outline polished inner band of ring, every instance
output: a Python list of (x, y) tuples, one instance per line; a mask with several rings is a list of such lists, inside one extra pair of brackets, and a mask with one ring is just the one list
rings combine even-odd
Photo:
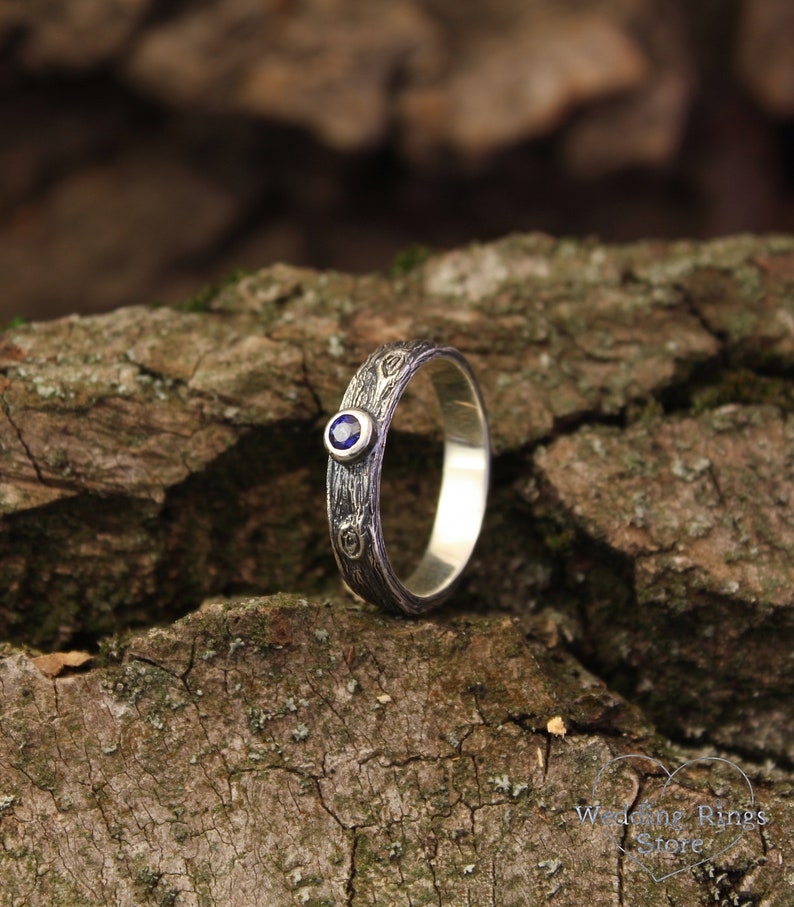
[[(456, 350), (421, 342), (382, 346), (364, 363), (345, 394), (342, 410), (326, 426), (325, 441), (329, 453), (328, 504), (332, 543), (339, 567), (350, 589), (367, 600), (414, 614), (423, 612), (448, 596), (468, 562), (478, 537), (486, 505), (490, 463), (490, 446), (485, 412), (478, 386), (465, 359)], [(436, 513), (427, 548), (414, 571), (403, 581), (395, 575), (386, 552), (380, 516), (380, 481), (387, 433), (391, 420), (405, 388), (420, 369), (429, 375), (439, 400), (444, 432), (444, 462)], [(360, 425), (360, 438), (342, 451), (334, 441), (334, 431), (349, 444), (350, 426), (340, 421), (348, 415)]]
[(445, 436), (442, 480), (435, 519), (427, 549), (416, 569), (405, 582), (406, 588), (418, 596), (434, 596), (456, 580), (468, 561), (478, 537), (485, 507), (489, 463), (482, 406), (475, 396), (469, 378), (448, 359), (438, 358), (429, 362), (423, 370), (429, 373), (440, 402)]

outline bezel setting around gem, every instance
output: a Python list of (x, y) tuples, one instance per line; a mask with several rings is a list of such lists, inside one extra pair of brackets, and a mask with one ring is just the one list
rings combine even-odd
[(323, 435), (324, 445), (329, 455), (335, 460), (341, 463), (353, 463), (365, 456), (371, 449), (376, 439), (375, 422), (368, 412), (357, 409), (344, 409), (336, 413), (327, 423)]

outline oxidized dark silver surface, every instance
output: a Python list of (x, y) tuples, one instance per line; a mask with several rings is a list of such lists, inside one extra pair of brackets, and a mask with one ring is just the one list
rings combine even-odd
[[(326, 426), (325, 443), (330, 454), (327, 473), (328, 511), (331, 542), (340, 571), (350, 590), (368, 601), (411, 614), (420, 614), (446, 598), (457, 585), (478, 536), (484, 511), (489, 477), (490, 449), (487, 422), (480, 392), (469, 365), (459, 351), (423, 340), (385, 344), (368, 357), (350, 382), (339, 410)], [(444, 470), (436, 520), (425, 555), (407, 580), (398, 579), (390, 564), (383, 537), (380, 512), (381, 473), (391, 419), (406, 387), (420, 368), (427, 368), (441, 403), (445, 440)], [(361, 422), (372, 421), (365, 448), (336, 451), (328, 435), (335, 420), (346, 411), (352, 411)]]

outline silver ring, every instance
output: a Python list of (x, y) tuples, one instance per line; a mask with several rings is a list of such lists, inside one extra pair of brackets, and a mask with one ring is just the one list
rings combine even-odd
[[(369, 602), (414, 615), (423, 613), (449, 596), (457, 584), (477, 542), (486, 505), (490, 468), (490, 443), (486, 415), (478, 384), (465, 358), (457, 350), (424, 341), (387, 343), (372, 353), (355, 374), (343, 398), (340, 410), (328, 422), (324, 431), (324, 443), (329, 455), (327, 478), (329, 528), (333, 550), (343, 579), (353, 592)], [(444, 433), (444, 463), (436, 513), (427, 548), (415, 569), (403, 582), (396, 576), (387, 554), (382, 529), (380, 507), (382, 466), (389, 427), (403, 392), (420, 368), (427, 370), (440, 402)]]

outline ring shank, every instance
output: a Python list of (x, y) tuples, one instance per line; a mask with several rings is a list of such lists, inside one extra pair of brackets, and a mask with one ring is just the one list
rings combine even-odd
[(468, 375), (449, 359), (436, 358), (422, 368), (429, 373), (441, 406), (445, 440), (442, 479), (436, 514), (427, 549), (413, 573), (405, 581), (405, 587), (419, 597), (435, 596), (455, 581), (468, 562), (478, 537), (484, 513), (488, 486), (489, 456), (484, 410)]
[[(421, 614), (447, 597), (456, 585), (476, 544), (485, 510), (490, 470), (490, 441), (484, 407), (477, 383), (465, 358), (456, 350), (424, 341), (390, 343), (379, 348), (359, 368), (342, 400), (342, 410), (368, 413), (375, 425), (373, 446), (363, 458), (353, 463), (339, 462), (332, 454), (328, 467), (328, 512), (332, 546), (343, 578), (352, 591), (368, 601), (410, 614)], [(405, 389), (420, 369), (429, 375), (440, 403), (444, 435), (444, 462), (435, 518), (426, 551), (415, 568), (404, 581), (396, 575), (385, 548), (380, 511), (381, 474), (389, 426)]]

